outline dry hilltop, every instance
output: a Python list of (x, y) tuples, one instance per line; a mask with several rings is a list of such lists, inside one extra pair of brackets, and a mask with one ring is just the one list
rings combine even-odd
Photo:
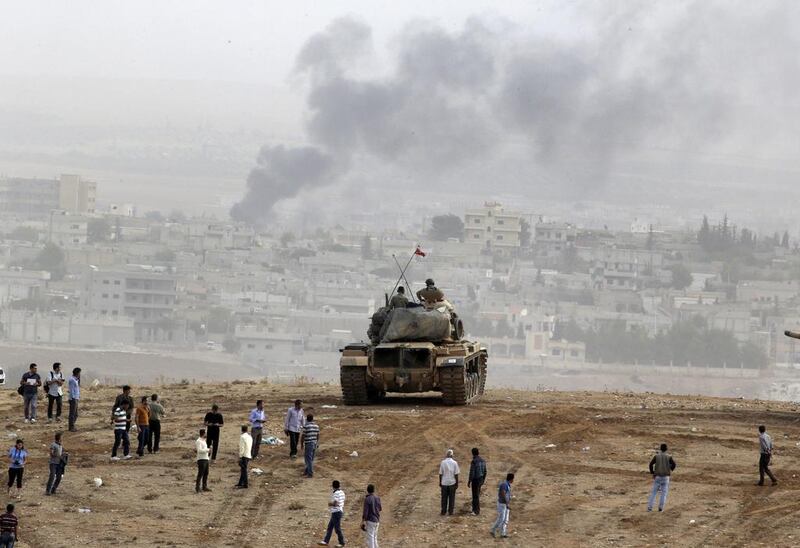
[[(134, 388), (135, 397), (157, 391), (167, 405), (161, 453), (114, 464), (108, 459), (113, 438), (108, 419), (116, 388), (85, 389), (79, 432), (64, 434), (72, 458), (58, 496), (45, 498), (46, 446), (59, 425), (23, 425), (20, 398), (13, 389), (0, 393), (0, 412), (6, 430), (3, 454), (19, 434), (32, 452), (23, 498), (18, 502), (22, 541), (18, 546), (311, 546), (321, 539), (327, 519), (326, 505), (331, 479), (340, 480), (347, 495), (344, 529), (350, 546), (364, 545), (358, 526), (366, 483), (375, 483), (385, 508), (380, 533), (382, 547), (452, 546), (789, 546), (798, 544), (800, 425), (796, 406), (789, 403), (625, 393), (582, 393), (490, 391), (479, 405), (443, 408), (435, 398), (396, 398), (374, 407), (342, 407), (337, 386), (311, 385), (291, 386), (252, 382), (185, 384)], [(270, 433), (283, 437), (282, 415), (295, 397), (301, 397), (318, 418), (322, 433), (315, 478), (302, 479), (302, 460), (289, 460), (287, 446), (265, 447), (248, 491), (234, 491), (238, 470), (236, 459), (238, 428), (257, 397), (266, 399)], [(438, 464), (447, 448), (453, 448), (465, 476), (471, 447), (478, 446), (488, 462), (490, 478), (484, 495), (484, 513), (471, 517), (465, 481), (457, 496), (457, 516), (440, 518), (437, 479)], [(207, 409), (216, 401), (225, 417), (221, 453), (210, 474), (211, 493), (195, 494), (193, 441)], [(678, 465), (665, 513), (645, 513), (645, 503), (651, 481), (646, 468), (656, 445), (667, 441)], [(508, 470), (516, 473), (509, 540), (490, 539), (495, 485)], [(757, 487), (757, 424), (766, 423), (778, 447), (774, 470), (781, 482), (777, 487)], [(103, 487), (93, 487), (95, 476), (103, 479)]]

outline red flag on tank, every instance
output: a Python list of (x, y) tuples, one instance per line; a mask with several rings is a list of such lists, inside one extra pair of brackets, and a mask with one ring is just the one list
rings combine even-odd
[(419, 246), (417, 246), (415, 251), (414, 254), (425, 258), (426, 254), (424, 251), (423, 252)]

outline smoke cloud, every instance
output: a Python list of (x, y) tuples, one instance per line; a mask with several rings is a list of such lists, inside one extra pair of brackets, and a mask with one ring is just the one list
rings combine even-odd
[[(308, 82), (307, 148), (265, 147), (248, 179), (248, 194), (231, 212), (235, 218), (254, 221), (267, 214), (279, 200), (296, 195), (301, 189), (334, 183), (358, 165), (357, 159), (366, 156), (404, 173), (422, 174), (427, 185), (443, 182), (454, 169), (463, 174), (473, 165), (498, 163), (498, 179), (514, 179), (514, 174), (502, 172), (502, 161), (511, 151), (535, 169), (581, 164), (583, 175), (567, 179), (572, 191), (583, 192), (601, 187), (618, 160), (654, 148), (694, 151), (701, 149), (753, 151), (767, 145), (763, 134), (751, 134), (754, 125), (769, 123), (780, 137), (794, 131), (773, 111), (791, 99), (798, 70), (796, 26), (798, 15), (788, 2), (775, 2), (760, 10), (743, 3), (700, 1), (655, 8), (649, 3), (626, 5), (610, 15), (589, 10), (583, 16), (593, 32), (581, 37), (565, 38), (501, 21), (472, 18), (456, 33), (422, 20), (409, 23), (393, 44), (389, 68), (379, 76), (362, 74), (376, 58), (370, 27), (354, 19), (339, 19), (309, 39), (297, 57), (296, 73)], [(766, 70), (759, 66), (768, 51), (781, 57)], [(761, 96), (773, 98), (773, 108), (751, 106)]]

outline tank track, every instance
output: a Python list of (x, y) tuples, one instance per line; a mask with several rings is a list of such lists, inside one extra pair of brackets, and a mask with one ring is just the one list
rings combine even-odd
[(486, 366), (485, 363), (480, 366), (480, 373), (476, 374), (466, 375), (464, 366), (448, 367), (441, 368), (439, 372), (439, 378), (442, 392), (443, 402), (446, 405), (464, 405), (474, 403), (480, 398), (484, 391), (486, 376)]
[(342, 391), (343, 401), (345, 405), (365, 405), (369, 403), (366, 375), (366, 368), (362, 367), (341, 367), (340, 374), (340, 379)]

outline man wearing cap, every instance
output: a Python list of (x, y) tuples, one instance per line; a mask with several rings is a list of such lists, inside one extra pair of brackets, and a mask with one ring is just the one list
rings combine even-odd
[(290, 443), (290, 458), (296, 458), (297, 454), (299, 438), (305, 424), (305, 416), (301, 399), (296, 399), (292, 407), (288, 409), (285, 419), (285, 434), (289, 437)]
[(453, 458), (454, 453), (452, 449), (448, 449), (446, 453), (445, 459), (441, 461), (439, 471), (439, 484), (441, 491), (441, 516), (446, 514), (453, 515), (454, 511), (456, 491), (458, 487), (459, 477), (460, 470), (458, 464)]

